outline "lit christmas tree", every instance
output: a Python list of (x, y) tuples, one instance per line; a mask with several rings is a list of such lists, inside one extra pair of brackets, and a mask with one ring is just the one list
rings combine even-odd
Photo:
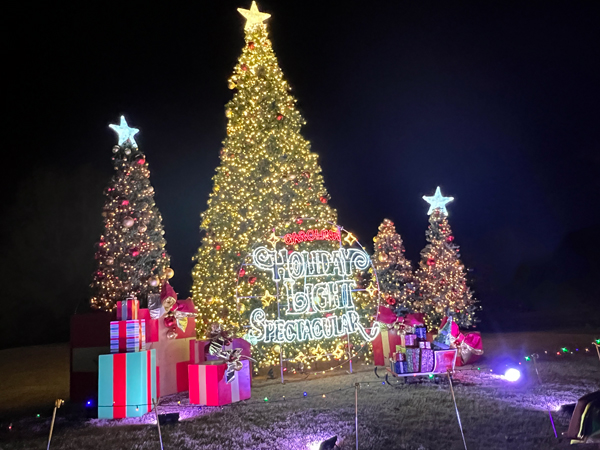
[(459, 246), (454, 243), (454, 237), (448, 223), (447, 203), (454, 199), (450, 197), (443, 197), (438, 186), (434, 196), (426, 196), (422, 197), (431, 205), (428, 212), (430, 225), (426, 233), (426, 238), (429, 243), (421, 252), (421, 259), (419, 267), (415, 274), (419, 287), (419, 295), (414, 304), (415, 310), (425, 313), (427, 325), (438, 327), (444, 315), (453, 315), (455, 321), (462, 327), (468, 327), (475, 323), (475, 312), (478, 307), (466, 282), (466, 270), (459, 258)]
[(402, 238), (396, 231), (394, 224), (390, 219), (384, 219), (374, 240), (374, 248), (373, 263), (377, 272), (380, 291), (387, 305), (399, 315), (404, 315), (413, 311), (412, 303), (414, 303), (415, 285), (410, 261), (406, 259)]
[(134, 296), (142, 302), (146, 302), (148, 293), (159, 293), (161, 282), (173, 276), (173, 271), (169, 268), (170, 259), (165, 250), (165, 242), (161, 216), (154, 202), (154, 190), (149, 181), (150, 174), (145, 156), (138, 148), (134, 136), (139, 130), (129, 127), (123, 116), (120, 125), (109, 125), (118, 135), (118, 145), (113, 147), (113, 161), (116, 172), (105, 192), (106, 199), (103, 212), (105, 230), (99, 241), (96, 254), (97, 268), (93, 275), (91, 307), (108, 311), (116, 307), (116, 302)]
[[(201, 229), (206, 232), (196, 257), (197, 263), (194, 269), (192, 295), (198, 310), (198, 330), (201, 335), (211, 323), (218, 322), (242, 335), (247, 332), (250, 311), (264, 307), (268, 314), (276, 314), (278, 303), (273, 280), (249, 266), (240, 267), (242, 263), (249, 264), (247, 257), (257, 245), (265, 245), (270, 238), (279, 251), (285, 245), (276, 237), (308, 227), (336, 231), (336, 211), (329, 206), (327, 193), (316, 154), (310, 151), (310, 144), (299, 133), (304, 121), (297, 109), (272, 48), (264, 21), (271, 15), (260, 12), (253, 1), (250, 10), (238, 9), (245, 19), (245, 44), (228, 86), (236, 92), (224, 111), (228, 119), (227, 132), (221, 151), (221, 163), (213, 178), (214, 186), (208, 202), (208, 208), (202, 215)], [(331, 342), (286, 344), (282, 350), (286, 359), (305, 356), (307, 365), (314, 359), (331, 359), (334, 353), (340, 357), (340, 339), (330, 339)], [(279, 364), (281, 346), (258, 345), (252, 352), (262, 365)], [(341, 245), (336, 241), (310, 242), (311, 248), (335, 250)], [(287, 245), (287, 251), (304, 250), (309, 243)], [(280, 292), (281, 303), (285, 292)]]

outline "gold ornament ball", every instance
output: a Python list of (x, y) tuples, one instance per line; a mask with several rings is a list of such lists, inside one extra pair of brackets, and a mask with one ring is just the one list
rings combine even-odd
[(240, 304), (238, 309), (239, 309), (240, 314), (243, 314), (244, 313), (246, 309), (244, 304)]
[(279, 354), (281, 349), (280, 345), (274, 345), (272, 348), (273, 353), (275, 354)]
[(383, 262), (388, 260), (388, 258), (387, 254), (383, 253), (381, 253), (378, 258), (379, 260), (379, 261)]
[(139, 233), (143, 233), (146, 232), (147, 228), (147, 226), (143, 224), (138, 227), (138, 231)]
[(133, 226), (134, 224), (134, 219), (131, 217), (128, 216), (124, 218), (123, 222), (122, 222), (124, 227), (129, 228)]
[(227, 118), (231, 118), (232, 116), (232, 111), (230, 109), (226, 109), (225, 114)]
[(155, 276), (151, 277), (150, 277), (148, 282), (150, 286), (154, 287), (158, 286), (160, 281), (159, 277)]
[(105, 262), (106, 262), (107, 265), (111, 265), (114, 264), (114, 258), (112, 257), (107, 257)]
[(174, 275), (174, 270), (171, 268), (167, 268), (164, 273), (164, 274), (167, 279), (171, 279)]
[(131, 153), (131, 149), (127, 148), (124, 150), (124, 152), (126, 155), (130, 155)]

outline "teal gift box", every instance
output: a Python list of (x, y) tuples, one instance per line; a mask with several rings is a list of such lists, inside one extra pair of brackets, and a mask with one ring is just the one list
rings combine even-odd
[(157, 390), (156, 349), (132, 353), (105, 354), (99, 356), (98, 414), (98, 418), (107, 419), (131, 417), (140, 417), (153, 409), (152, 400), (157, 398)]

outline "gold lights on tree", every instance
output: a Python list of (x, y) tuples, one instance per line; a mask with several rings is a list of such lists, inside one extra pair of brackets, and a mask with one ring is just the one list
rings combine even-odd
[(379, 228), (378, 234), (374, 239), (374, 253), (372, 259), (377, 273), (380, 291), (386, 305), (400, 315), (404, 315), (413, 311), (413, 304), (415, 296), (416, 286), (412, 271), (411, 263), (406, 259), (404, 245), (401, 237), (396, 231), (394, 223), (389, 219), (384, 219)]
[[(328, 203), (329, 196), (325, 187), (317, 154), (311, 151), (310, 144), (300, 133), (305, 122), (296, 107), (296, 102), (279, 66), (269, 38), (265, 21), (270, 15), (259, 11), (253, 1), (250, 9), (238, 9), (245, 20), (245, 44), (228, 84), (235, 94), (225, 107), (227, 122), (225, 139), (220, 150), (220, 163), (213, 178), (213, 189), (208, 200), (208, 207), (202, 214), (201, 228), (205, 234), (195, 259), (196, 263), (192, 273), (193, 277), (192, 297), (198, 309), (197, 331), (202, 334), (210, 323), (218, 322), (242, 335), (246, 333), (250, 311), (261, 304), (261, 297), (269, 290), (269, 296), (275, 297), (272, 281), (252, 271), (247, 259), (254, 246), (270, 242), (271, 246), (283, 246), (279, 235), (300, 217), (313, 218), (321, 228), (336, 221), (336, 212)], [(279, 355), (267, 350), (260, 357), (261, 364), (279, 364)], [(236, 293), (256, 292), (256, 298), (236, 300)], [(309, 356), (310, 344), (297, 344), (296, 350), (304, 349), (303, 353)], [(284, 350), (293, 359), (297, 353), (286, 343)], [(326, 352), (331, 359), (333, 347)]]
[[(476, 322), (475, 313), (479, 307), (467, 284), (465, 267), (460, 259), (459, 246), (455, 244), (451, 229), (449, 225), (445, 204), (453, 198), (444, 198), (440, 196), (439, 201), (434, 209), (430, 209), (429, 226), (426, 232), (427, 245), (421, 252), (421, 260), (418, 269), (415, 274), (418, 286), (418, 294), (413, 304), (414, 310), (424, 313), (428, 325), (438, 327), (444, 315), (452, 315), (460, 327), (467, 327), (472, 325)], [(432, 199), (426, 199), (432, 206), (437, 204)], [(438, 188), (434, 197), (440, 193)]]
[(133, 296), (144, 303), (148, 294), (159, 292), (161, 282), (173, 276), (173, 271), (169, 268), (170, 258), (166, 252), (162, 219), (154, 200), (154, 190), (150, 183), (150, 174), (145, 155), (140, 151), (133, 137), (139, 131), (128, 126), (125, 118), (121, 117), (120, 125), (109, 126), (118, 134), (119, 145), (113, 146), (113, 163), (116, 172), (104, 193), (106, 198), (102, 214), (104, 221), (104, 231), (99, 240), (95, 256), (97, 267), (93, 275), (91, 304), (93, 308), (109, 311), (116, 307), (116, 302)]

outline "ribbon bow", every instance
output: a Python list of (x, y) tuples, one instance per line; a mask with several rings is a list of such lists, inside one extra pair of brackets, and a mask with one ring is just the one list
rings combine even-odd
[(241, 359), (244, 358), (256, 362), (255, 360), (241, 354), (242, 350), (243, 349), (239, 348), (229, 350), (225, 350), (224, 347), (230, 345), (233, 339), (232, 335), (229, 331), (224, 329), (219, 323), (213, 323), (207, 333), (210, 343), (208, 346), (208, 353), (226, 362), (227, 366), (225, 377), (226, 377), (226, 383), (229, 383), (235, 379), (235, 372), (241, 370), (243, 366)]
[(177, 294), (167, 281), (162, 285), (161, 294), (150, 294), (148, 297), (148, 307), (151, 319), (158, 319), (164, 316), (164, 324), (170, 329), (167, 333), (167, 338), (174, 340), (177, 336), (175, 325), (185, 333), (188, 323), (188, 317), (194, 317), (196, 313), (181, 311), (182, 307), (181, 303), (177, 301)]

